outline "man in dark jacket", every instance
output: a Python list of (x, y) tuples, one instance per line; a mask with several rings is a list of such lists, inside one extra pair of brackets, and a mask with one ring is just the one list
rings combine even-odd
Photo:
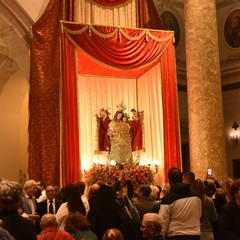
[(61, 201), (55, 198), (55, 190), (54, 186), (50, 186), (52, 185), (46, 187), (46, 193), (47, 199), (43, 201), (38, 203), (37, 206), (37, 211), (41, 218), (44, 214), (48, 213), (55, 214), (56, 214), (57, 211), (62, 203)]

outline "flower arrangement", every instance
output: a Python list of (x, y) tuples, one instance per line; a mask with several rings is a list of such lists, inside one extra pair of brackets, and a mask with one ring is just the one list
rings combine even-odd
[(106, 183), (111, 185), (115, 183), (116, 179), (121, 179), (122, 184), (125, 184), (126, 179), (127, 180), (131, 180), (132, 184), (136, 186), (143, 184), (151, 184), (153, 180), (153, 173), (150, 168), (151, 167), (138, 165), (120, 165), (118, 164), (114, 166), (112, 165), (93, 165), (92, 169), (86, 170), (84, 171), (84, 175), (86, 183), (90, 185), (95, 183), (98, 181), (102, 181)]

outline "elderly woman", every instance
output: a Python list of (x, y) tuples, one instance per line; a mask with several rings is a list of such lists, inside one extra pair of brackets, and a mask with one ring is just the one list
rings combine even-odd
[(220, 217), (220, 229), (222, 237), (223, 240), (240, 240), (240, 180), (236, 180), (231, 186), (230, 188), (230, 192), (233, 198), (232, 200), (222, 207), (222, 209)]
[(36, 239), (35, 229), (34, 228), (33, 222), (21, 216), (18, 211), (22, 204), (22, 198), (24, 194), (22, 188), (18, 182), (7, 180), (2, 180), (0, 183), (0, 212), (1, 226), (9, 232), (16, 240), (21, 239), (28, 240), (32, 240)]

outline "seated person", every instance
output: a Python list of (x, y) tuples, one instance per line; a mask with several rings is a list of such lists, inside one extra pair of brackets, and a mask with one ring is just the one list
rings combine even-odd
[(146, 213), (143, 217), (141, 229), (142, 231), (143, 238), (147, 240), (162, 240), (163, 238), (161, 234), (162, 225), (161, 224), (161, 219), (159, 215), (155, 213)]
[(44, 214), (42, 218), (40, 224), (40, 226), (42, 230), (40, 234), (38, 235), (37, 236), (37, 240), (41, 240), (45, 239), (52, 240), (58, 239), (69, 240), (74, 240), (71, 235), (67, 232), (63, 230), (58, 230), (57, 227), (57, 223), (55, 215), (51, 214)]

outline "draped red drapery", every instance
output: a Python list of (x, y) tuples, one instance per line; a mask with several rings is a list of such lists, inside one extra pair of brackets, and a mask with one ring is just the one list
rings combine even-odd
[(128, 1), (130, 0), (93, 0), (99, 4), (107, 6), (115, 6), (123, 3)]
[(74, 4), (75, 0), (66, 0), (62, 1), (56, 0), (50, 0), (45, 11), (39, 20), (32, 26), (30, 48), (30, 83), (29, 106), (29, 145), (28, 149), (29, 153), (29, 157), (28, 168), (29, 178), (37, 180), (42, 180), (48, 184), (60, 186), (60, 139), (60, 123), (59, 94), (60, 62), (59, 19), (74, 21)]
[[(162, 86), (164, 125), (164, 149), (165, 154), (164, 158), (165, 174), (172, 167), (176, 167), (181, 168), (180, 157), (179, 127), (178, 120), (177, 94), (175, 64), (175, 56), (173, 40), (173, 32), (169, 31), (158, 31), (142, 29), (133, 29), (97, 26), (79, 24), (67, 22), (62, 22), (62, 68), (63, 72), (62, 81), (64, 123), (63, 121), (64, 143), (64, 164), (65, 184), (72, 180), (70, 175), (78, 176), (79, 169), (76, 168), (76, 162), (79, 157), (78, 152), (79, 145), (76, 133), (77, 122), (76, 115), (77, 110), (76, 97), (76, 89), (74, 89), (76, 82), (75, 61), (73, 56), (75, 48), (80, 48), (93, 58), (105, 64), (127, 71), (135, 70), (137, 75), (137, 70), (141, 71), (143, 68), (147, 68), (155, 62), (160, 60), (162, 65)], [(72, 87), (67, 87), (69, 83)], [(81, 58), (78, 64), (81, 64)], [(88, 66), (90, 72), (91, 66)]]

